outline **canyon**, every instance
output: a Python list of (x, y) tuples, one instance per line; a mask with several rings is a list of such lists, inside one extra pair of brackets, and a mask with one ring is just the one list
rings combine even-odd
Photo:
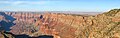
[(45, 12), (44, 14), (38, 13), (33, 13), (17, 12), (0, 12), (0, 38), (4, 38), (6, 37), (13, 38), (13, 37), (17, 38), (16, 36), (20, 37), (18, 36), (21, 35), (25, 35), (22, 37), (29, 38), (39, 38), (39, 36), (44, 36), (42, 35), (49, 36), (48, 38), (120, 38), (120, 9), (113, 9), (107, 12), (101, 13), (103, 14), (92, 15), (88, 15), (72, 14), (57, 13), (53, 13)]

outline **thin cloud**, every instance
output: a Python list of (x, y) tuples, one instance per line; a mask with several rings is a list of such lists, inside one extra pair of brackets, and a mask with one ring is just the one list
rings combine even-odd
[(17, 5), (28, 4), (41, 4), (39, 5), (43, 4), (46, 4), (48, 2), (42, 1), (33, 1), (35, 2), (29, 1), (17, 1), (12, 4)]
[(0, 4), (9, 4), (11, 2), (7, 1), (0, 1)]
[(21, 5), (34, 4), (40, 4), (40, 5), (48, 3), (48, 1), (0, 1), (0, 4), (6, 4), (17, 5)]

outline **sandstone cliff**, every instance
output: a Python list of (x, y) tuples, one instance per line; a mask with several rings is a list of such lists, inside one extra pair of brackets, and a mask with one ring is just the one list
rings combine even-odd
[[(36, 26), (41, 26), (40, 29), (40, 30), (43, 34), (46, 33), (44, 34), (49, 34), (54, 36), (58, 38), (120, 38), (120, 32), (119, 31), (120, 27), (119, 29), (120, 24), (119, 26), (120, 22), (120, 18), (119, 20), (120, 16), (119, 13), (120, 15), (120, 9), (114, 9), (110, 11), (105, 13), (93, 16), (86, 16), (76, 15), (62, 14), (52, 14), (54, 13), (48, 14), (44, 14), (44, 15), (43, 19), (40, 19), (40, 20), (41, 22), (36, 23), (39, 24)], [(58, 32), (54, 34), (53, 32)], [(51, 30), (55, 30), (56, 31), (51, 31)], [(45, 20), (43, 22), (41, 20)], [(49, 33), (50, 31), (51, 33), (52, 34)], [(45, 28), (42, 28), (43, 27)]]

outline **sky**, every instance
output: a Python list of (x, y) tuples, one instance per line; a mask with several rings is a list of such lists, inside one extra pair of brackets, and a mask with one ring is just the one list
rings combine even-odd
[(0, 11), (75, 11), (90, 12), (104, 12), (109, 10), (112, 9), (120, 8), (120, 0), (0, 0)]

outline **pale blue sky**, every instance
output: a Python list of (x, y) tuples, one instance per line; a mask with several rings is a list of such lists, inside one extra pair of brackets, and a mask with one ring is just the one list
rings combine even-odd
[(0, 11), (75, 11), (90, 12), (102, 12), (107, 11), (111, 9), (118, 8), (120, 8), (120, 0), (0, 0)]

